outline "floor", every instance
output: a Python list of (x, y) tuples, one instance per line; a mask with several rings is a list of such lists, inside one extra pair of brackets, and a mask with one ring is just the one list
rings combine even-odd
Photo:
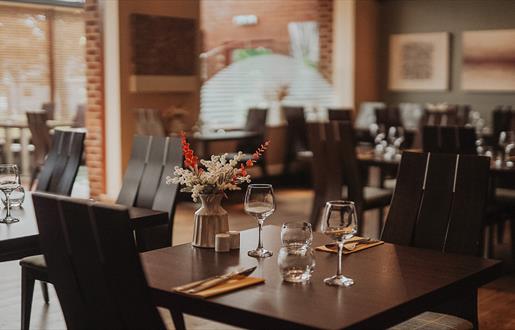
[[(515, 329), (515, 278), (511, 261), (509, 237), (505, 237), (504, 243), (496, 245), (496, 256), (507, 261), (507, 275), (484, 287), (479, 290), (479, 316), (481, 329)], [(0, 329), (20, 329), (20, 269), (17, 261), (0, 263)], [(277, 212), (271, 216), (269, 223), (278, 224), (295, 220), (306, 220), (310, 210), (310, 202), (313, 194), (307, 189), (279, 189), (276, 194), (277, 200)], [(53, 289), (50, 285), (51, 296), (49, 305), (44, 304), (40, 289), (36, 286), (34, 297), (31, 325), (32, 329), (64, 329), (65, 327), (58, 301)], [(178, 204), (173, 240), (175, 244), (187, 243), (191, 240), (192, 232), (192, 215), (196, 207), (193, 203), (186, 201)], [(242, 230), (256, 226), (252, 218), (243, 213), (241, 201), (241, 194), (231, 194), (229, 201), (224, 201), (224, 207), (229, 211), (231, 230)], [(233, 329), (228, 326), (193, 317), (186, 316), (187, 329)], [(365, 220), (365, 233), (369, 236), (377, 236), (377, 212), (367, 212)], [(174, 329), (167, 311), (161, 311), (164, 319), (170, 329)], [(85, 191), (78, 189), (80, 195)]]

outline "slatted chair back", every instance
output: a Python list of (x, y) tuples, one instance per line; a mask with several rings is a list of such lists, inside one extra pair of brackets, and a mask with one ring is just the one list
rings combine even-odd
[(470, 127), (444, 126), (423, 126), (423, 152), (465, 154), (476, 154), (476, 133), (474, 128)]
[(448, 109), (443, 111), (439, 110), (433, 110), (425, 109), (423, 117), (421, 121), (422, 126), (454, 126), (458, 124), (457, 113), (457, 107), (449, 107)]
[[(347, 185), (347, 199), (355, 201), (357, 208), (358, 216), (361, 220), (363, 209), (364, 195), (363, 190), (364, 188), (360, 178), (359, 166), (356, 157), (353, 131), (350, 122), (333, 121), (329, 123), (316, 123), (308, 124), (308, 130), (310, 143), (315, 161), (312, 163), (315, 197), (324, 200), (337, 200), (342, 198), (342, 186)], [(319, 206), (324, 204), (315, 199), (311, 217), (311, 220), (316, 226), (320, 212)]]
[(100, 249), (104, 263), (104, 273), (111, 296), (118, 310), (123, 327), (127, 329), (166, 329), (152, 301), (150, 290), (148, 286), (134, 241), (129, 223), (129, 215), (126, 208), (118, 206), (95, 204), (92, 207), (92, 222), (96, 229)]
[(338, 158), (335, 159), (341, 168), (342, 183), (347, 187), (347, 198), (355, 202), (358, 214), (358, 219), (362, 219), (363, 206), (364, 202), (364, 185), (361, 179), (361, 175), (355, 149), (356, 144), (352, 125), (348, 122), (343, 122), (331, 122), (329, 125), (329, 130), (331, 130), (331, 134), (328, 134), (328, 153), (337, 155)]
[(58, 151), (57, 163), (55, 164), (47, 191), (53, 193), (67, 196), (71, 195), (72, 190), (82, 157), (84, 146), (85, 132), (77, 131), (64, 131), (61, 141), (61, 145)]
[(41, 109), (47, 113), (47, 119), (52, 120), (54, 119), (55, 111), (55, 103), (51, 102), (47, 102), (42, 104)]
[(460, 126), (464, 126), (468, 124), (469, 122), (469, 117), (472, 109), (470, 105), (464, 104), (466, 105), (458, 105), (457, 108), (457, 123), (456, 125)]
[(347, 108), (329, 108), (327, 109), (328, 113), (328, 120), (331, 121), (347, 121), (352, 122), (354, 121), (353, 114), (354, 113), (353, 109)]
[(180, 137), (150, 137), (134, 136), (133, 151), (123, 182), (121, 191), (117, 200), (117, 204), (151, 209), (168, 213), (169, 221), (167, 225), (151, 227), (136, 232), (139, 250), (144, 251), (170, 246), (173, 228), (176, 200), (178, 193), (178, 184), (166, 184), (166, 177), (173, 174), (175, 166), (181, 166), (182, 160), (182, 149)]
[(117, 204), (128, 205), (134, 205), (138, 192), (139, 187), (147, 160), (147, 153), (149, 149), (151, 138), (150, 136), (136, 135), (133, 139), (131, 154), (124, 177), (123, 176), (122, 186), (116, 201)]
[(379, 127), (385, 132), (391, 127), (403, 127), (401, 116), (400, 109), (399, 107), (382, 107), (374, 109), (376, 118), (376, 122)]
[(72, 131), (69, 145), (67, 162), (64, 171), (61, 176), (55, 193), (70, 196), (73, 188), (73, 187), (81, 162), (83, 155), (84, 148), (84, 144), (86, 133), (82, 131)]
[(41, 110), (36, 112), (26, 112), (28, 126), (31, 133), (31, 139), (33, 144), (35, 148), (35, 158), (36, 164), (40, 165), (43, 164), (45, 158), (50, 148), (51, 142), (51, 138), (49, 128), (46, 123), (47, 119), (47, 114)]
[(52, 141), (51, 147), (49, 151), (44, 164), (38, 176), (36, 190), (44, 192), (48, 191), (54, 168), (58, 161), (63, 145), (64, 131), (59, 130), (55, 130)]
[(77, 280), (79, 284), (82, 296), (92, 322), (97, 328), (114, 329), (122, 329), (124, 324), (121, 322), (116, 302), (110, 292), (105, 277), (103, 269), (105, 263), (102, 252), (97, 243), (97, 235), (92, 226), (93, 214), (91, 207), (92, 202), (87, 200), (74, 199), (70, 198), (64, 198), (59, 201), (59, 207), (62, 219), (62, 225), (67, 236), (71, 251), (71, 257)]
[(91, 316), (84, 299), (77, 277), (71, 255), (72, 251), (69, 239), (62, 226), (63, 224), (59, 204), (59, 196), (35, 192), (32, 196), (37, 222), (41, 247), (48, 269), (48, 273), (55, 287), (68, 329), (90, 329), (95, 327), (96, 325), (92, 323)]
[(483, 213), (487, 198), (487, 191), (489, 175), (489, 159), (481, 156), (465, 155), (404, 152), (400, 166), (395, 190), (385, 226), (382, 235), (382, 240), (392, 243), (432, 249), (444, 252), (476, 255), (479, 251), (480, 237)]
[(238, 143), (237, 150), (246, 153), (253, 153), (264, 139), (265, 138), (266, 124), (268, 109), (250, 108), (247, 114), (247, 118), (245, 126), (245, 130), (259, 133), (259, 136), (253, 139), (245, 140)]
[(287, 139), (289, 142), (288, 144), (293, 147), (292, 152), (307, 150), (308, 141), (307, 143), (306, 124), (306, 120), (303, 107), (283, 106), (284, 115), (288, 126)]
[(134, 206), (138, 207), (151, 209), (153, 205), (153, 201), (162, 177), (165, 158), (166, 156), (165, 150), (168, 138), (162, 137), (157, 137), (153, 136), (150, 140), (150, 144), (146, 164), (141, 177), (137, 197)]

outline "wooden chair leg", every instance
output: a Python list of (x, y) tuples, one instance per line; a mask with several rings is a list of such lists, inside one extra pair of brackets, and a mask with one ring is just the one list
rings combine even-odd
[(33, 293), (34, 289), (35, 279), (23, 266), (22, 269), (22, 275), (21, 292), (22, 296), (21, 307), (21, 326), (22, 330), (28, 330), (30, 326), (31, 309), (32, 305)]
[(169, 310), (171, 314), (172, 319), (176, 330), (186, 330), (184, 318), (182, 313), (171, 310)]
[(40, 283), (43, 296), (44, 300), (46, 304), (49, 304), (48, 284), (47, 282), (41, 281)]

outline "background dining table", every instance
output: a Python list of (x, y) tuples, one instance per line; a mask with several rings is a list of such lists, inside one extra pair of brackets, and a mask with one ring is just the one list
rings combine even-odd
[[(280, 227), (268, 225), (264, 227), (264, 247), (274, 252), (274, 256), (266, 259), (255, 259), (247, 256), (247, 251), (256, 247), (257, 229), (242, 231), (240, 249), (225, 253), (217, 253), (211, 249), (195, 248), (187, 244), (146, 252), (141, 255), (148, 283), (152, 290), (155, 304), (172, 310), (246, 328), (317, 328), (322, 329), (385, 328), (403, 321), (446, 301), (475, 292), (477, 288), (501, 275), (501, 262), (482, 258), (442, 253), (435, 251), (385, 243), (381, 245), (344, 256), (342, 273), (354, 279), (355, 284), (348, 288), (326, 286), (322, 280), (336, 273), (337, 254), (315, 251), (316, 265), (311, 281), (304, 285), (300, 285), (283, 282), (277, 264), (277, 252), (280, 247)], [(234, 266), (246, 267), (258, 266), (251, 276), (265, 278), (265, 283), (207, 299), (190, 296), (174, 292), (173, 287), (225, 273)], [(328, 238), (319, 233), (314, 233), (313, 247), (330, 242)]]
[[(36, 219), (36, 215), (34, 209), (30, 192), (27, 192), (22, 208), (12, 208), (12, 215), (20, 220), (19, 222), (8, 224), (0, 223), (0, 262), (19, 259), (24, 257), (41, 253), (39, 243), (39, 234)], [(163, 225), (168, 223), (168, 213), (143, 208), (131, 207), (129, 213), (131, 220), (131, 224), (134, 230), (149, 226)], [(4, 217), (5, 209), (1, 208), (0, 216)]]
[(229, 130), (231, 131), (215, 132), (209, 132), (203, 133), (197, 132), (188, 137), (189, 138), (196, 143), (199, 143), (201, 147), (201, 154), (206, 157), (210, 157), (209, 144), (213, 142), (228, 141), (236, 141), (240, 142), (242, 141), (255, 139), (255, 138), (260, 136), (259, 132), (250, 131), (242, 130)]

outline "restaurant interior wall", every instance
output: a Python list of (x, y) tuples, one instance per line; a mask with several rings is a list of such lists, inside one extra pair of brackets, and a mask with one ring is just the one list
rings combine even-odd
[[(453, 104), (470, 104), (474, 110), (478, 110), (487, 121), (491, 120), (491, 110), (497, 105), (515, 105), (515, 92), (468, 92), (461, 90), (462, 36), (463, 31), (477, 30), (510, 29), (515, 28), (515, 1), (495, 0), (430, 0), (422, 1), (400, 0), (386, 0), (378, 2), (380, 12), (380, 34), (379, 51), (377, 57), (380, 73), (380, 92), (383, 100), (389, 103), (410, 102), (424, 103), (429, 102), (447, 102)], [(451, 32), (450, 90), (441, 92), (392, 92), (387, 89), (388, 75), (388, 43), (390, 34), (409, 33), (417, 33), (420, 32)]]
[[(130, 92), (129, 80), (132, 73), (131, 55), (132, 57), (130, 22), (130, 14), (137, 13), (151, 15), (180, 17), (197, 19), (196, 29), (198, 34), (199, 4), (198, 0), (179, 0), (171, 1), (149, 0), (142, 1), (136, 0), (124, 0), (119, 2), (119, 43), (120, 69), (121, 133), (122, 149), (121, 160), (122, 168), (120, 173), (123, 173), (129, 158), (133, 136), (136, 131), (136, 117), (134, 109), (139, 108), (153, 108), (165, 111), (171, 107), (180, 107), (188, 111), (188, 115), (185, 119), (188, 128), (196, 121), (199, 111), (199, 95), (200, 85), (191, 92)], [(139, 38), (146, 38), (142, 34)], [(200, 49), (199, 44), (196, 49)]]

